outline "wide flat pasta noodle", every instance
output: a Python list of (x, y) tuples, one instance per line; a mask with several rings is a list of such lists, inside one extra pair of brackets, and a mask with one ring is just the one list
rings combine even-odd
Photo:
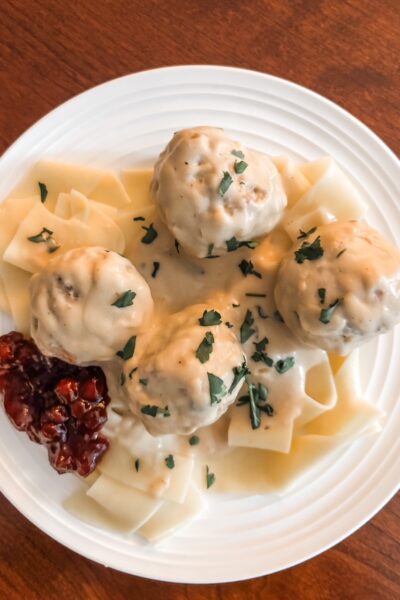
[(298, 168), (311, 183), (311, 187), (286, 214), (283, 220), (283, 226), (293, 241), (297, 238), (299, 229), (307, 230), (315, 226), (321, 225), (331, 220), (344, 221), (363, 218), (366, 213), (367, 207), (356, 188), (331, 157), (326, 157), (319, 160), (302, 164)]
[(150, 185), (153, 175), (153, 168), (149, 168), (147, 169), (136, 169), (124, 170), (121, 176), (124, 187), (131, 200), (133, 207), (140, 208), (153, 204), (150, 193)]
[(273, 157), (272, 160), (277, 168), (281, 176), (284, 189), (287, 196), (288, 204), (286, 205), (290, 208), (295, 205), (298, 201), (311, 187), (311, 183), (293, 160), (285, 156), (280, 157)]

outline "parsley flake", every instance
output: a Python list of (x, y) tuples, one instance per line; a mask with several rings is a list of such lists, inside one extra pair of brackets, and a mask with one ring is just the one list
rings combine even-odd
[(140, 378), (139, 380), (139, 384), (140, 382), (143, 386), (147, 386), (148, 382), (148, 379), (146, 378)]
[(306, 232), (300, 229), (299, 232), (299, 236), (296, 238), (299, 239), (305, 239), (310, 235), (311, 235), (317, 230), (317, 226), (313, 227), (309, 230)]
[(215, 482), (216, 478), (215, 474), (210, 472), (208, 465), (206, 467), (206, 485), (208, 490)]
[(165, 463), (167, 467), (167, 468), (172, 469), (175, 467), (175, 463), (174, 458), (172, 454), (169, 454), (165, 459)]
[(232, 392), (240, 382), (244, 378), (251, 373), (247, 365), (246, 360), (244, 360), (244, 361), (240, 367), (234, 367), (233, 370), (234, 378), (231, 385), (229, 389), (229, 393), (233, 393)]
[(53, 253), (61, 247), (58, 245), (53, 237), (53, 232), (45, 227), (43, 227), (40, 233), (27, 238), (30, 242), (37, 243), (43, 243), (47, 244), (47, 249), (48, 253)]
[(209, 311), (205, 310), (201, 318), (199, 318), (199, 324), (202, 326), (209, 326), (218, 325), (222, 323), (221, 314), (213, 309)]
[(135, 350), (136, 342), (136, 336), (133, 336), (129, 338), (129, 339), (126, 343), (123, 349), (117, 352), (116, 355), (125, 361), (129, 359), (133, 356)]
[(265, 385), (259, 382), (258, 386), (248, 381), (247, 380), (248, 390), (248, 394), (239, 398), (237, 406), (249, 405), (249, 413), (252, 429), (258, 429), (261, 425), (261, 412), (265, 412), (270, 417), (274, 415), (274, 411), (271, 405), (267, 403), (269, 392)]
[(254, 249), (258, 246), (259, 242), (253, 241), (240, 241), (235, 238), (237, 237), (233, 237), (226, 241), (227, 250), (228, 252), (235, 251), (238, 249), (242, 247), (246, 247), (250, 249)]
[(133, 301), (136, 296), (136, 293), (131, 290), (127, 290), (120, 296), (110, 305), (114, 306), (118, 308), (122, 308), (127, 307), (133, 305)]
[(218, 190), (222, 197), (225, 193), (226, 193), (230, 186), (233, 182), (233, 180), (229, 172), (225, 171), (223, 173), (223, 177), (219, 185), (219, 189)]
[(324, 288), (319, 288), (318, 290), (318, 294), (321, 305), (322, 304), (325, 302), (326, 294), (326, 289)]
[(135, 461), (135, 468), (136, 472), (139, 472), (140, 466), (140, 460), (138, 457)]
[(272, 367), (274, 363), (273, 359), (265, 352), (266, 347), (269, 342), (268, 338), (264, 337), (260, 342), (254, 342), (255, 348), (256, 350), (251, 357), (254, 362), (262, 362), (268, 366), (268, 367)]
[(313, 261), (318, 259), (322, 257), (324, 253), (321, 243), (320, 236), (319, 236), (311, 243), (305, 241), (299, 249), (294, 252), (296, 263), (302, 264), (306, 260)]
[(266, 298), (266, 294), (264, 293), (254, 293), (251, 292), (244, 294), (248, 297)]
[(206, 332), (205, 336), (196, 351), (196, 358), (203, 364), (208, 361), (211, 353), (213, 349), (214, 337), (211, 331)]
[(287, 357), (287, 358), (276, 361), (274, 366), (275, 366), (276, 371), (280, 374), (282, 374), (286, 373), (289, 369), (293, 367), (295, 363), (295, 358), (293, 357)]
[(245, 161), (241, 160), (239, 161), (235, 161), (234, 165), (234, 169), (236, 174), (240, 174), (244, 172), (247, 169), (248, 165)]
[(239, 150), (235, 150), (235, 149), (231, 151), (231, 154), (237, 157), (237, 158), (244, 159), (245, 157), (243, 152)]
[(343, 248), (341, 251), (340, 250), (336, 256), (336, 258), (339, 258), (346, 250), (346, 248)]
[(264, 312), (263, 308), (259, 305), (256, 306), (256, 307), (258, 315), (261, 319), (267, 319), (268, 317), (268, 315)]
[(240, 328), (240, 341), (243, 345), (255, 332), (255, 329), (252, 329), (252, 325), (254, 324), (254, 319), (251, 311), (247, 310), (244, 320)]
[(138, 217), (133, 218), (133, 221), (145, 221), (145, 217), (141, 216), (136, 216)]
[(211, 405), (220, 403), (223, 398), (228, 394), (228, 390), (222, 379), (215, 375), (211, 373), (207, 373), (209, 385), (210, 397), (210, 403)]
[(189, 443), (189, 445), (194, 446), (199, 444), (200, 442), (200, 438), (198, 436), (194, 435), (190, 437), (188, 441)]
[(258, 272), (254, 270), (254, 267), (252, 262), (244, 259), (238, 265), (241, 271), (246, 278), (249, 275), (253, 275), (261, 279), (262, 275)]
[(226, 321), (225, 324), (228, 328), (233, 328), (234, 326), (233, 324), (228, 321)]
[(156, 230), (154, 229), (153, 224), (149, 224), (151, 225), (149, 227), (143, 226), (142, 227), (146, 232), (142, 239), (141, 240), (142, 243), (146, 244), (150, 244), (157, 238), (158, 234)]
[(219, 255), (214, 255), (212, 254), (214, 249), (214, 244), (209, 244), (208, 247), (207, 256), (204, 258), (211, 259), (219, 258)]
[(153, 417), (157, 417), (157, 414), (162, 414), (164, 418), (165, 417), (170, 417), (170, 413), (167, 405), (166, 407), (165, 405), (164, 409), (163, 409), (156, 405), (145, 405), (141, 407), (141, 412), (146, 415)]
[(42, 203), (45, 203), (48, 193), (48, 191), (47, 187), (44, 183), (40, 182), (38, 182), (39, 187), (40, 191), (40, 198)]
[(156, 261), (154, 261), (153, 264), (153, 270), (151, 274), (151, 277), (154, 278), (156, 277), (158, 272), (160, 268), (160, 262)]
[(328, 324), (330, 322), (333, 315), (340, 302), (340, 299), (336, 299), (329, 307), (325, 309), (321, 309), (319, 320), (324, 324)]

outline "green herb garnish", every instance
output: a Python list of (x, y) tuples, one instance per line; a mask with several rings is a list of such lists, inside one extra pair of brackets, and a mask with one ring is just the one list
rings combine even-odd
[(233, 328), (234, 326), (233, 324), (228, 321), (226, 321), (225, 324), (228, 328)]
[(220, 403), (223, 398), (228, 394), (228, 390), (222, 379), (215, 375), (211, 373), (207, 373), (209, 385), (210, 397), (210, 403), (211, 405), (215, 404)]
[(254, 343), (256, 350), (251, 357), (254, 362), (261, 362), (265, 363), (268, 367), (272, 367), (274, 363), (272, 358), (265, 352), (266, 347), (269, 342), (268, 338), (264, 337), (261, 341)]
[(135, 468), (136, 472), (139, 472), (140, 466), (140, 460), (138, 457), (135, 461)]
[(157, 238), (158, 234), (156, 230), (154, 229), (153, 224), (149, 224), (151, 225), (149, 227), (143, 226), (142, 227), (146, 232), (146, 233), (141, 240), (142, 243), (146, 244), (150, 244)]
[(256, 307), (258, 314), (258, 316), (262, 319), (267, 319), (268, 317), (268, 315), (264, 312), (263, 308), (259, 305), (256, 306)]
[(133, 375), (138, 369), (138, 367), (134, 367), (129, 373), (128, 375), (129, 379), (132, 379)]
[(336, 258), (339, 258), (346, 250), (346, 248), (343, 248), (336, 256)]
[(219, 256), (217, 255), (213, 255), (214, 244), (209, 244), (208, 247), (207, 256), (204, 258), (211, 259), (219, 258)]
[(206, 467), (206, 485), (208, 490), (215, 482), (216, 478), (215, 474), (210, 472), (208, 465)]
[(53, 232), (45, 227), (43, 227), (42, 231), (38, 234), (26, 238), (30, 241), (34, 243), (47, 243), (47, 250), (49, 253), (53, 253), (61, 247), (58, 245), (53, 237)]
[(261, 411), (265, 412), (269, 416), (273, 416), (274, 411), (271, 405), (267, 403), (269, 392), (265, 385), (259, 383), (257, 386), (249, 381), (247, 381), (249, 395), (242, 396), (238, 401), (237, 406), (249, 405), (249, 413), (252, 429), (258, 429), (261, 425)]
[(229, 188), (230, 186), (233, 182), (233, 180), (230, 174), (226, 171), (223, 172), (223, 177), (220, 183), (218, 190), (222, 197), (223, 196)]
[(42, 203), (45, 203), (48, 193), (47, 187), (44, 183), (40, 182), (38, 182), (39, 187), (40, 191), (40, 198)]
[(153, 264), (153, 270), (151, 274), (151, 277), (154, 278), (156, 277), (158, 272), (160, 268), (160, 263), (158, 261), (154, 261)]
[(283, 374), (293, 367), (295, 363), (295, 358), (293, 357), (287, 357), (287, 358), (276, 361), (274, 366), (276, 370), (279, 374)]
[(324, 324), (328, 324), (330, 322), (333, 315), (340, 302), (340, 299), (336, 299), (329, 307), (325, 309), (321, 309), (319, 320)]
[(318, 294), (321, 305), (322, 304), (325, 302), (326, 294), (326, 289), (324, 288), (319, 288), (318, 290)]
[(136, 342), (136, 336), (132, 336), (126, 343), (123, 349), (117, 352), (116, 355), (125, 361), (129, 359), (133, 356), (135, 350)]
[(196, 351), (196, 358), (203, 364), (208, 361), (211, 353), (213, 349), (214, 337), (212, 332), (206, 332), (205, 336)]
[(245, 296), (250, 297), (265, 298), (266, 296), (266, 294), (264, 293), (256, 293), (248, 292), (250, 293), (246, 293)]
[(179, 247), (180, 249), (180, 245), (178, 241), (178, 240), (175, 239), (174, 245), (175, 245), (176, 252), (179, 254), (180, 252)]
[(254, 319), (251, 311), (247, 310), (244, 320), (240, 328), (240, 341), (243, 345), (255, 332), (255, 329), (252, 329), (252, 325), (254, 324)]
[(237, 158), (244, 159), (245, 157), (243, 152), (239, 150), (235, 150), (235, 149), (231, 151), (231, 154), (237, 157)]
[(133, 218), (133, 221), (145, 221), (145, 217), (141, 216), (136, 216), (138, 217)]
[(253, 275), (261, 279), (262, 275), (258, 272), (254, 270), (254, 267), (252, 262), (244, 259), (238, 265), (241, 271), (246, 278), (249, 275)]
[(235, 308), (240, 307), (240, 304), (238, 304), (232, 303), (232, 307)]
[(167, 467), (167, 468), (172, 469), (175, 467), (175, 463), (174, 458), (172, 454), (169, 454), (165, 459), (165, 463)]
[(240, 382), (244, 378), (251, 373), (247, 365), (246, 360), (244, 360), (244, 361), (240, 367), (234, 367), (233, 370), (234, 378), (231, 385), (229, 389), (229, 393), (231, 393)]
[(253, 241), (240, 241), (235, 238), (237, 237), (232, 237), (232, 238), (226, 241), (227, 250), (228, 252), (235, 251), (240, 248), (242, 247), (246, 247), (250, 249), (254, 249), (258, 246), (259, 242)]
[(161, 414), (165, 417), (169, 417), (170, 416), (170, 412), (169, 411), (168, 406), (167, 406), (163, 409), (159, 407), (156, 405), (145, 405), (141, 407), (141, 412), (146, 415), (153, 417), (157, 417), (157, 414)]
[(133, 305), (133, 301), (136, 296), (136, 293), (131, 290), (127, 290), (119, 297), (118, 297), (116, 301), (112, 303), (112, 306), (119, 307), (117, 308), (122, 308), (127, 307)]
[(222, 322), (220, 313), (212, 309), (212, 310), (209, 311), (205, 310), (201, 318), (199, 318), (199, 324), (202, 326), (212, 326), (221, 324)]
[(234, 169), (236, 174), (240, 174), (244, 172), (248, 166), (248, 165), (245, 161), (241, 160), (239, 161), (235, 161), (234, 165)]
[(318, 259), (323, 256), (324, 252), (323, 248), (321, 246), (320, 235), (311, 243), (304, 241), (300, 249), (299, 249), (294, 252), (296, 263), (302, 264), (306, 260), (313, 261)]
[(143, 386), (147, 386), (148, 382), (148, 379), (146, 378), (140, 378), (139, 380), (139, 384), (140, 382)]
[(199, 444), (200, 442), (200, 438), (198, 436), (194, 435), (190, 437), (188, 441), (191, 446), (194, 446)]
[(300, 229), (299, 232), (299, 236), (296, 238), (299, 239), (305, 239), (310, 235), (311, 235), (317, 230), (317, 226), (313, 227), (311, 229), (306, 232)]

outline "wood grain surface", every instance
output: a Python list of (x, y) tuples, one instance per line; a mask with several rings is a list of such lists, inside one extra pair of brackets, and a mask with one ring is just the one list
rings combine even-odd
[[(369, 126), (399, 155), (400, 151), (399, 123), (400, 55), (400, 0), (203, 0), (199, 2), (178, 0), (159, 1), (151, 0), (49, 0), (42, 2), (31, 0), (1, 0), (0, 8), (0, 152), (4, 151), (24, 130), (58, 104), (96, 84), (134, 71), (175, 64), (221, 64), (255, 69), (293, 80), (326, 96), (347, 109)], [(7, 600), (34, 599), (92, 600), (147, 599), (175, 600), (306, 599), (378, 599), (393, 600), (400, 597), (400, 496), (394, 499), (369, 523), (341, 544), (304, 564), (280, 573), (246, 582), (204, 586), (192, 586), (154, 582), (122, 574), (83, 559), (43, 534), (18, 513), (4, 498), (0, 498), (0, 598)]]

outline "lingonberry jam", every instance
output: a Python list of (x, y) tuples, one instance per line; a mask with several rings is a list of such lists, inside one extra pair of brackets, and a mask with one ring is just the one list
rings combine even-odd
[(0, 394), (3, 398), (5, 411), (13, 424), (18, 430), (26, 432), (31, 440), (47, 447), (50, 464), (60, 473), (75, 471), (82, 476), (86, 476), (93, 472), (109, 445), (107, 438), (99, 432), (107, 420), (107, 406), (110, 402), (105, 375), (99, 367), (80, 367), (66, 363), (58, 359), (44, 356), (31, 339), (26, 338), (18, 332), (12, 332), (0, 337)]

